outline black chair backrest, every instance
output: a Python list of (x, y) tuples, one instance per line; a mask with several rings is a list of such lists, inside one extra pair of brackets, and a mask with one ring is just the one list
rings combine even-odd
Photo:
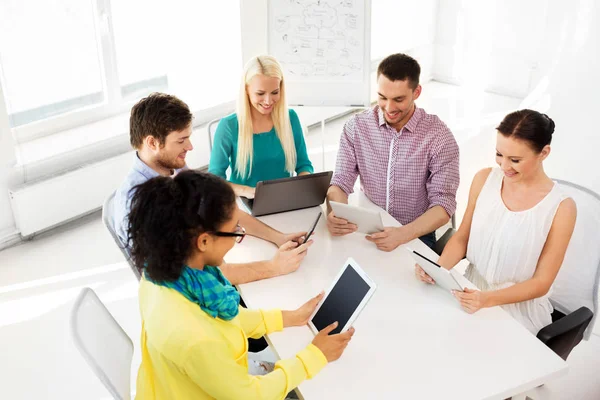
[(582, 307), (577, 310), (557, 320), (551, 324), (543, 328), (538, 332), (537, 337), (551, 349), (562, 358), (566, 360), (573, 348), (583, 339), (585, 331), (593, 317), (593, 312), (586, 307)]

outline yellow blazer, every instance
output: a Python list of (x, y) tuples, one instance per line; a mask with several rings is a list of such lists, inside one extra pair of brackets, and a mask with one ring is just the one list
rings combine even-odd
[(250, 310), (240, 307), (238, 316), (229, 321), (211, 317), (196, 304), (188, 300), (176, 290), (157, 285), (142, 277), (139, 289), (139, 298), (142, 321), (141, 343), (142, 361), (138, 374), (136, 399), (144, 400), (151, 399), (234, 399), (284, 399), (286, 394), (298, 386), (303, 380), (313, 378), (328, 362), (321, 351), (311, 344), (297, 354), (295, 358), (283, 360), (276, 363), (274, 371), (264, 376), (253, 376), (248, 374), (247, 337), (258, 338), (266, 334), (284, 329), (280, 310)]

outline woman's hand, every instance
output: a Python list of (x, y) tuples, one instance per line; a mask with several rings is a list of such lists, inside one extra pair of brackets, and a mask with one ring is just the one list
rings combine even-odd
[(434, 279), (429, 276), (418, 264), (415, 264), (415, 276), (420, 280), (423, 282), (430, 284), (435, 284), (435, 283)]
[(461, 306), (466, 312), (470, 314), (474, 313), (482, 308), (488, 307), (488, 293), (477, 290), (466, 288), (465, 287), (464, 292), (452, 291), (452, 293), (460, 303)]
[(310, 317), (323, 297), (325, 292), (321, 292), (321, 293), (311, 299), (299, 308), (293, 311), (282, 311), (283, 325), (284, 327), (297, 326), (302, 326), (307, 324)]
[(255, 187), (245, 186), (243, 187), (243, 191), (240, 195), (249, 199), (254, 199), (255, 195)]
[(322, 330), (314, 337), (312, 344), (321, 350), (329, 363), (336, 360), (341, 356), (355, 332), (354, 328), (352, 327), (347, 331), (343, 333), (332, 335), (328, 334), (338, 326), (338, 322), (335, 322)]

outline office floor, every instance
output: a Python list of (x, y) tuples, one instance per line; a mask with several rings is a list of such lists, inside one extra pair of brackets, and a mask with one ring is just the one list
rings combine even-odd
[[(101, 222), (98, 212), (69, 225), (41, 235), (33, 240), (0, 252), (0, 342), (3, 346), (0, 361), (0, 399), (106, 399), (111, 398), (80, 356), (72, 343), (69, 328), (69, 313), (74, 300), (81, 288), (88, 286), (95, 290), (137, 346), (139, 342), (140, 321), (137, 304), (137, 282)], [(454, 86), (432, 82), (425, 85), (423, 95), (418, 104), (430, 112), (438, 114), (452, 129), (461, 147), (461, 193), (467, 190), (474, 171), (493, 162), (493, 155), (469, 149), (481, 149), (481, 143), (488, 143), (493, 131), (492, 125), (498, 123), (506, 112), (519, 106), (519, 99), (479, 93)], [(568, 375), (546, 385), (539, 390), (539, 399), (600, 399), (600, 385), (595, 376), (600, 367), (600, 336), (595, 333), (590, 341), (581, 343), (569, 357), (570, 371)], [(310, 130), (307, 136), (309, 153), (317, 170), (334, 169), (337, 141), (345, 118), (327, 124), (324, 137), (319, 128)], [(131, 372), (134, 381), (140, 359), (137, 347)], [(325, 148), (324, 158), (321, 149), (323, 144)]]

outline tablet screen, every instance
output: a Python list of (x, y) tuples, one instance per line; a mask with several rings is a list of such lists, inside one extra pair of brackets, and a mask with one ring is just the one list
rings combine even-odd
[(336, 321), (339, 322), (338, 326), (333, 330), (331, 334), (339, 333), (351, 317), (358, 306), (369, 291), (370, 287), (356, 271), (348, 264), (334, 287), (328, 295), (318, 311), (312, 319), (313, 324), (319, 331)]

